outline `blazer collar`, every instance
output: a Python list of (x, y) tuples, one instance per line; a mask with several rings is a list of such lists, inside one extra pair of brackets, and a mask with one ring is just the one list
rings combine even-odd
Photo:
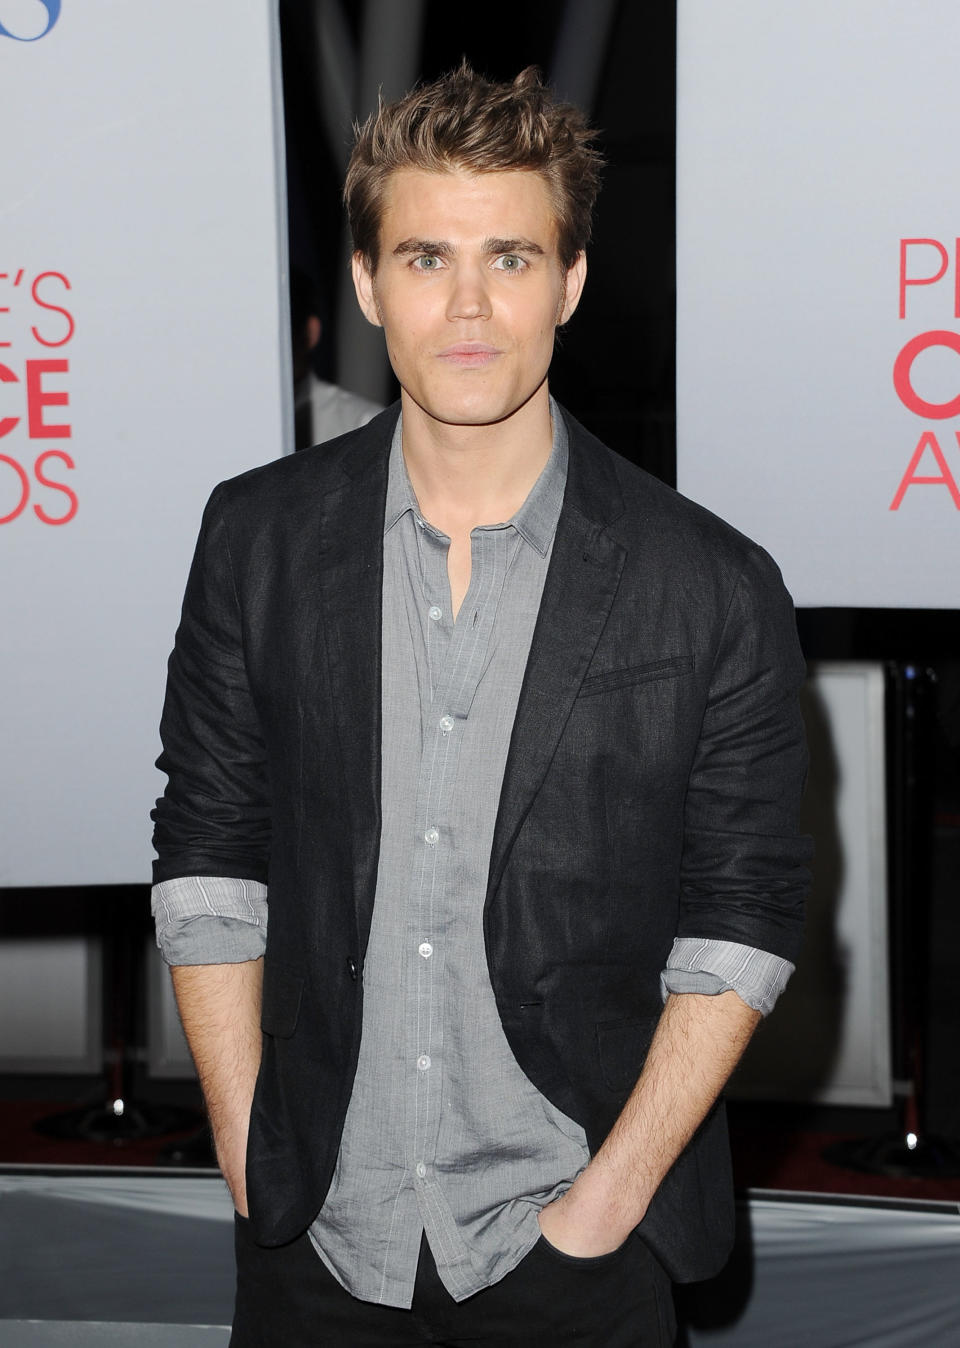
[(568, 412), (561, 408), (567, 427), (569, 448), (569, 463), (564, 508), (576, 511), (586, 523), (601, 532), (624, 514), (625, 507), (622, 492), (614, 470), (611, 452)]

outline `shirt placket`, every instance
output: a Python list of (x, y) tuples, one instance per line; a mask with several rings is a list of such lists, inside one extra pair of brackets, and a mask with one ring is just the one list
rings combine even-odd
[(420, 626), (424, 634), (428, 675), (420, 687), (421, 749), (417, 781), (415, 857), (407, 915), (407, 995), (405, 1002), (407, 1077), (407, 1132), (411, 1164), (419, 1205), (435, 1158), (430, 1143), (432, 1119), (439, 1113), (440, 1085), (439, 1058), (442, 1045), (439, 998), (442, 985), (443, 951), (438, 942), (434, 911), (438, 886), (441, 882), (446, 850), (440, 846), (446, 772), (457, 767), (439, 747), (430, 727), (438, 680), (450, 655), (453, 626), (446, 569), (448, 539), (417, 519), (422, 601), (427, 621)]
[(407, 938), (410, 995), (407, 999), (407, 1051), (409, 1064), (408, 1127), (418, 1203), (436, 1253), (456, 1264), (461, 1243), (450, 1210), (434, 1180), (442, 1092), (442, 1022), (443, 974), (447, 928), (455, 921), (457, 841), (450, 830), (450, 800), (456, 785), (463, 725), (467, 719), (488, 655), (508, 560), (512, 529), (475, 529), (471, 539), (471, 581), (456, 624), (452, 620), (447, 564), (449, 540), (428, 526), (420, 525), (423, 599), (427, 611), (426, 638), (429, 680), (423, 682), (421, 700), (421, 750), (416, 809), (418, 858), (410, 902)]

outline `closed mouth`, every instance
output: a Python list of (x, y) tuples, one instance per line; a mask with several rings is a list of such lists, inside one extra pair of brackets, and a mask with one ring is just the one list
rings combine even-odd
[(489, 344), (481, 342), (461, 342), (444, 349), (438, 353), (438, 357), (449, 362), (466, 366), (480, 366), (488, 363), (501, 354), (499, 349)]

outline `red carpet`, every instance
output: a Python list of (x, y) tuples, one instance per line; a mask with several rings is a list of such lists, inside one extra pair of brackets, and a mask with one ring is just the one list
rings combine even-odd
[[(960, 1179), (914, 1179), (867, 1175), (829, 1163), (821, 1155), (826, 1147), (851, 1135), (830, 1132), (784, 1131), (735, 1123), (731, 1132), (737, 1188), (770, 1189), (960, 1202)], [(35, 1166), (155, 1166), (172, 1141), (189, 1137), (197, 1130), (190, 1129), (156, 1138), (105, 1142), (63, 1139), (46, 1136), (34, 1129), (35, 1122), (76, 1107), (76, 1102), (9, 1100), (0, 1103), (0, 1154), (4, 1163)]]

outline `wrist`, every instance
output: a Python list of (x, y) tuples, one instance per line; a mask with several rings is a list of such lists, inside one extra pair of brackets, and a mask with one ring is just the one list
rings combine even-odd
[(214, 1128), (214, 1143), (217, 1161), (223, 1176), (230, 1190), (238, 1209), (245, 1211), (245, 1173), (247, 1142), (247, 1127)]
[(628, 1176), (619, 1172), (602, 1153), (597, 1153), (566, 1194), (574, 1202), (578, 1218), (595, 1229), (606, 1229), (620, 1234), (623, 1240), (640, 1222), (644, 1216), (651, 1196), (636, 1175)]
[(623, 1244), (640, 1218), (634, 1218), (631, 1211), (617, 1201), (604, 1183), (591, 1173), (589, 1167), (578, 1178), (567, 1192), (541, 1210), (539, 1220), (542, 1234), (549, 1243), (565, 1253), (582, 1258), (594, 1258), (611, 1252)]

